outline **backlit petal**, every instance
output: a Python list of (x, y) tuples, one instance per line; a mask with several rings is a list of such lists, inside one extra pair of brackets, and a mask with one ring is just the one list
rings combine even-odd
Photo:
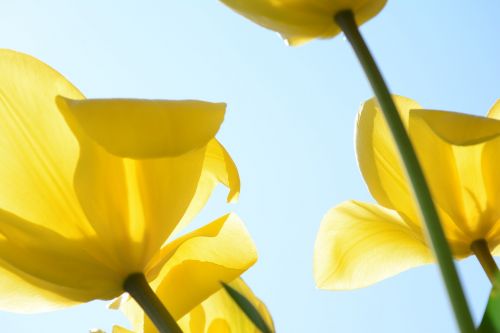
[(0, 275), (0, 309), (18, 312), (37, 312), (88, 301), (99, 298), (112, 298), (121, 294), (121, 281), (112, 279), (115, 275), (113, 269), (100, 262), (99, 258), (92, 255), (92, 251), (101, 246), (96, 239), (69, 239), (62, 236), (55, 231), (29, 222), (7, 212), (0, 211)]
[(500, 99), (498, 99), (490, 109), (488, 113), (487, 117), (495, 119), (500, 119)]
[(107, 250), (107, 258), (114, 267), (120, 268), (123, 278), (133, 272), (142, 271), (155, 252), (159, 249), (183, 217), (195, 193), (202, 170), (206, 149), (197, 150), (175, 157), (167, 157), (158, 159), (135, 160), (118, 157), (109, 153), (96, 144), (82, 144), (82, 152), (75, 177), (75, 186), (81, 203), (90, 221)]
[[(227, 293), (225, 290), (221, 289), (195, 308), (182, 318), (178, 322), (184, 333), (221, 333), (225, 332), (252, 333), (259, 333), (259, 331)], [(265, 305), (255, 295), (242, 279), (237, 279), (228, 284), (245, 296), (259, 312), (269, 326), (274, 328), (271, 316)]]
[(174, 235), (185, 227), (201, 210), (205, 205), (210, 197), (214, 189), (220, 182), (229, 188), (229, 193), (227, 197), (227, 202), (235, 202), (238, 198), (240, 190), (240, 178), (235, 164), (223, 146), (214, 138), (207, 146), (205, 153), (205, 158), (203, 164), (203, 168), (195, 195), (181, 221), (172, 233)]
[(439, 136), (442, 140), (452, 145), (462, 146), (473, 145), (491, 140), (500, 136), (500, 120), (461, 113), (432, 110), (416, 110), (411, 112), (416, 121), (418, 119), (425, 123), (435, 135)]
[(141, 333), (143, 332), (137, 331), (138, 332), (131, 331), (125, 328), (118, 326), (114, 325), (116, 326), (113, 326), (113, 331), (111, 332), (116, 333)]
[(346, 10), (352, 10), (355, 16), (356, 22), (360, 25), (373, 17), (384, 7), (386, 0), (348, 0), (334, 1), (312, 0), (255, 0), (251, 1), (243, 0), (220, 0), (226, 5), (247, 18), (264, 27), (277, 32), (281, 34), (286, 41), (291, 45), (299, 45), (316, 38), (330, 38), (340, 33), (340, 28), (334, 23), (334, 17), (339, 11)]
[(2, 159), (0, 166), (0, 208), (38, 225), (54, 230), (63, 235), (70, 237), (79, 237), (92, 232), (86, 222), (73, 189), (73, 176), (79, 153), (78, 142), (66, 124), (55, 103), (55, 96), (60, 95), (76, 98), (83, 98), (80, 92), (60, 74), (41, 62), (27, 55), (8, 50), (0, 50), (0, 155)]
[[(255, 247), (242, 222), (233, 214), (229, 214), (193, 232), (188, 234), (169, 244), (160, 254), (158, 258), (147, 271), (147, 276), (149, 280), (153, 279), (151, 285), (162, 300), (169, 311), (175, 318), (179, 319), (209, 296), (221, 288), (220, 281), (229, 282), (240, 276), (247, 269), (255, 263), (257, 256)], [(125, 302), (120, 308), (133, 316), (135, 302)], [(147, 320), (145, 324), (146, 330), (151, 323)]]
[(213, 103), (191, 100), (174, 101), (170, 100), (96, 99), (72, 100), (58, 97), (58, 104), (61, 109), (71, 113), (85, 133), (112, 154), (124, 157), (139, 158), (153, 158), (173, 156), (177, 156), (205, 146), (216, 134), (223, 120), (226, 106), (224, 103)]
[[(358, 116), (356, 136), (356, 149), (359, 166), (369, 190), (378, 203), (388, 208), (396, 210), (405, 215), (411, 221), (418, 221), (412, 194), (402, 167), (400, 159), (390, 132), (376, 100), (372, 99), (363, 104)], [(406, 127), (408, 124), (409, 110), (421, 108), (415, 101), (401, 96), (392, 96)]]
[(350, 201), (343, 203), (329, 211), (323, 220), (316, 240), (314, 256), (314, 275), (317, 286), (324, 289), (343, 290), (364, 287), (414, 267), (432, 262), (432, 253), (424, 241), (421, 233), (414, 232), (396, 212), (371, 204)]
[(489, 118), (451, 112), (424, 110), (413, 110), (410, 116), (410, 135), (414, 140), (416, 149), (441, 217), (447, 237), (451, 244), (454, 254), (458, 256), (464, 256), (470, 253), (469, 248), (471, 242), (486, 237), (492, 225), (498, 218), (500, 211), (496, 208), (498, 203), (496, 194), (499, 181), (497, 169), (494, 165), (498, 160), (498, 154), (500, 130), (500, 121)]
[(480, 220), (478, 224), (478, 234), (484, 235), (481, 237), (487, 240), (490, 247), (492, 249), (496, 248), (496, 255), (500, 255), (500, 185), (500, 173), (498, 172), (498, 168), (500, 161), (500, 138), (497, 138), (484, 144), (481, 161), (483, 181), (487, 197), (487, 203)]

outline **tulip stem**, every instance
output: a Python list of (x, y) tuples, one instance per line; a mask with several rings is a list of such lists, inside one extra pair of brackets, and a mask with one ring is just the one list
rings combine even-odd
[(429, 190), (415, 152), (387, 86), (364, 40), (360, 33), (352, 11), (347, 10), (336, 13), (334, 20), (342, 30), (349, 41), (364, 70), (374, 92), (395, 142), (403, 165), (417, 201), (419, 212), (425, 223), (428, 235), (442, 274), (460, 331), (464, 333), (475, 332), (473, 321), (464, 294), (448, 244)]
[(182, 333), (182, 331), (170, 313), (166, 309), (161, 301), (150, 287), (143, 273), (134, 273), (127, 277), (123, 286), (125, 291), (129, 293), (141, 307), (154, 324), (160, 333)]
[(497, 265), (491, 254), (487, 241), (483, 239), (480, 239), (473, 242), (472, 243), (470, 248), (480, 263), (487, 276), (493, 285), (495, 282), (496, 276), (499, 270)]

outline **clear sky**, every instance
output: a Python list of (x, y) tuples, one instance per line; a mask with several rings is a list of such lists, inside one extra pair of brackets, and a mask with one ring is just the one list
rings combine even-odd
[[(298, 48), (287, 47), (275, 33), (265, 30), (235, 14), (218, 2), (205, 0), (113, 1), (18, 0), (3, 2), (0, 11), (0, 47), (26, 52), (44, 61), (62, 73), (89, 97), (130, 97), (164, 99), (199, 99), (228, 102), (226, 119), (218, 136), (236, 161), (242, 178), (242, 192), (239, 204), (228, 206), (221, 204), (225, 191), (219, 190), (193, 225), (201, 225), (231, 209), (242, 217), (255, 241), (260, 255), (259, 262), (243, 276), (257, 294), (265, 301), (273, 315), (278, 332), (405, 332), (412, 333), (457, 331), (436, 265), (414, 269), (364, 289), (345, 292), (318, 291), (312, 277), (313, 245), (321, 218), (329, 208), (347, 199), (372, 201), (357, 167), (353, 143), (355, 115), (360, 104), (372, 95), (348, 44), (342, 38), (313, 42)], [(381, 14), (363, 26), (362, 30), (394, 93), (414, 98), (427, 108), (457, 111), (484, 115), (500, 94), (500, 22), (498, 18), (500, 3), (494, 0), (474, 1), (431, 0), (389, 1)], [(114, 322), (128, 325), (122, 314), (105, 309), (105, 302), (95, 302), (59, 312), (26, 316), (0, 312), (1, 332), (25, 333), (29, 332), (48, 333), (87, 332), (90, 328), (99, 327), (109, 331)], [(474, 258), (457, 264), (476, 320), (480, 319), (489, 290), (489, 283)]]

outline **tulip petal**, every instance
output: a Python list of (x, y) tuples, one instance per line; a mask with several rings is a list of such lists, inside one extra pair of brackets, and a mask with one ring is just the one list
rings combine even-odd
[(500, 202), (495, 194), (500, 180), (495, 163), (499, 162), (498, 153), (500, 138), (500, 121), (489, 118), (451, 112), (424, 110), (412, 110), (410, 117), (410, 136), (415, 139), (415, 147), (429, 184), (435, 202), (438, 207), (443, 225), (448, 239), (456, 256), (464, 256), (470, 253), (469, 247), (472, 242), (486, 237), (492, 225), (499, 218), (496, 207)]
[(98, 99), (73, 100), (60, 97), (57, 102), (63, 112), (71, 113), (77, 123), (85, 133), (112, 154), (123, 157), (138, 158), (153, 158), (177, 156), (205, 146), (216, 134), (223, 120), (226, 106), (224, 103), (213, 103), (191, 100), (176, 101), (166, 100)]
[[(376, 100), (372, 99), (363, 104), (358, 115), (356, 138), (356, 147), (358, 163), (363, 176), (372, 196), (376, 199), (378, 203), (390, 209), (394, 209), (403, 214), (411, 221), (418, 221), (418, 215), (413, 201), (413, 197), (404, 172), (391, 134)], [(409, 110), (421, 108), (415, 101), (404, 97), (394, 95), (393, 99), (399, 111), (405, 125), (408, 126)]]
[(498, 99), (490, 109), (488, 113), (487, 117), (500, 120), (500, 99)]
[(412, 118), (423, 121), (431, 129), (434, 134), (438, 136), (443, 140), (452, 145), (462, 146), (473, 145), (480, 143), (485, 142), (500, 136), (500, 120), (460, 113), (432, 110), (412, 110)]
[(355, 16), (356, 22), (360, 25), (376, 15), (385, 6), (386, 0), (327, 1), (315, 0), (296, 0), (292, 1), (286, 0), (255, 0), (251, 1), (241, 0), (220, 0), (222, 2), (235, 11), (258, 24), (264, 27), (279, 33), (286, 39), (289, 45), (295, 46), (300, 45), (314, 38), (330, 38), (340, 33), (340, 29), (335, 23), (333, 18), (337, 12), (344, 10), (352, 10)]
[(175, 157), (140, 160), (125, 159), (109, 153), (99, 146), (88, 142), (82, 145), (82, 151), (75, 176), (75, 187), (82, 206), (97, 234), (108, 250), (108, 260), (116, 267), (121, 267), (124, 278), (132, 272), (142, 271), (148, 261), (167, 239), (184, 215), (196, 191), (202, 170), (206, 149), (197, 150)]
[[(225, 290), (220, 290), (211, 296), (178, 321), (178, 322), (184, 333), (214, 333), (223, 332), (258, 333), (259, 331), (251, 321), (246, 316), (232, 299), (230, 298)], [(237, 279), (228, 284), (246, 297), (259, 312), (270, 328), (274, 328), (270, 314), (263, 302), (259, 300), (242, 279)]]
[(433, 261), (431, 252), (425, 242), (421, 233), (415, 233), (397, 213), (377, 205), (352, 201), (342, 203), (329, 211), (322, 221), (315, 244), (314, 261), (314, 275), (317, 286), (324, 289), (341, 290), (351, 289), (364, 287), (414, 267), (429, 263)]
[(113, 333), (143, 333), (138, 331), (137, 332), (131, 331), (127, 329), (120, 326), (115, 325), (114, 327), (113, 325)]
[(0, 80), (0, 155), (2, 159), (0, 166), (0, 208), (10, 212), (36, 224), (45, 226), (67, 236), (78, 237), (91, 231), (82, 212), (73, 189), (73, 176), (79, 153), (78, 143), (56, 106), (55, 98), (58, 94), (74, 98), (83, 98), (80, 92), (60, 74), (45, 64), (27, 55), (8, 50), (0, 50), (0, 70), (2, 74)]
[(167, 245), (147, 270), (147, 279), (154, 279), (151, 284), (174, 318), (180, 318), (209, 296), (221, 288), (220, 281), (229, 282), (238, 277), (256, 262), (257, 256), (255, 247), (243, 224), (235, 214), (229, 214), (209, 224), (186, 235)]
[(488, 243), (490, 249), (496, 249), (495, 255), (500, 255), (500, 210), (498, 209), (500, 206), (500, 174), (498, 171), (498, 166), (500, 162), (500, 138), (497, 138), (484, 144), (480, 163), (484, 185), (486, 193), (487, 201), (482, 213), (481, 218), (478, 222), (477, 229), (477, 233), (483, 236), (476, 239), (485, 239)]
[[(146, 269), (148, 280), (153, 280), (150, 284), (174, 318), (179, 319), (215, 292), (221, 289), (220, 281), (229, 282), (240, 276), (247, 269), (254, 264), (257, 258), (256, 249), (241, 220), (235, 214), (228, 214), (211, 223), (184, 236), (168, 244), (155, 258)], [(143, 333), (156, 332), (152, 323), (134, 301), (129, 297), (123, 298), (113, 303), (113, 309), (118, 305), (132, 323), (133, 329), (136, 333)]]
[(216, 186), (221, 183), (229, 188), (229, 193), (227, 197), (227, 202), (235, 202), (238, 198), (240, 190), (240, 178), (235, 164), (223, 146), (215, 138), (207, 146), (205, 153), (205, 158), (203, 164), (203, 168), (195, 195), (182, 219), (172, 233), (173, 236), (195, 218), (207, 202)]
[(212, 140), (207, 147), (204, 164), (204, 171), (211, 179), (214, 186), (221, 183), (229, 188), (229, 193), (227, 199), (228, 203), (237, 202), (240, 191), (240, 178), (235, 163), (222, 145), (216, 140)]
[(0, 309), (18, 312), (37, 312), (88, 301), (99, 298), (112, 298), (121, 294), (121, 281), (116, 279), (113, 270), (100, 262), (93, 254), (93, 249), (100, 247), (99, 243), (94, 239), (68, 239), (51, 230), (24, 220), (12, 214), (0, 210), (0, 265), (2, 273), (0, 277)]

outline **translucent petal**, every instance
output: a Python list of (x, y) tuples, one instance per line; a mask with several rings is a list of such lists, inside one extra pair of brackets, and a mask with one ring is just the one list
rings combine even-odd
[(337, 12), (344, 10), (352, 10), (355, 16), (356, 22), (360, 25), (367, 21), (377, 14), (385, 6), (386, 0), (349, 0), (333, 1), (311, 0), (255, 0), (251, 1), (241, 0), (220, 0), (233, 10), (258, 24), (264, 27), (279, 33), (287, 40), (288, 44), (293, 46), (300, 45), (312, 39), (319, 38), (330, 38), (340, 33), (340, 29), (335, 23), (333, 18)]
[(195, 195), (181, 221), (172, 233), (174, 235), (185, 227), (201, 210), (207, 202), (216, 186), (221, 183), (229, 188), (229, 193), (227, 198), (228, 202), (235, 202), (238, 198), (240, 190), (240, 178), (235, 164), (223, 146), (214, 138), (207, 146), (205, 153), (205, 158), (203, 164), (203, 168)]
[(73, 100), (59, 97), (57, 101), (61, 109), (72, 114), (78, 124), (88, 136), (112, 154), (124, 157), (137, 158), (153, 158), (177, 156), (205, 146), (216, 134), (223, 120), (226, 106), (224, 103), (213, 103), (190, 100), (174, 101), (168, 100), (98, 99)]
[(448, 238), (456, 255), (463, 256), (470, 253), (469, 246), (474, 240), (491, 237), (488, 233), (500, 215), (498, 191), (496, 187), (500, 180), (497, 171), (498, 153), (500, 138), (500, 121), (493, 119), (451, 112), (424, 110), (413, 110), (410, 116), (410, 136), (415, 139), (415, 146), (429, 183), (435, 201), (440, 211), (440, 215)]
[[(396, 210), (403, 214), (411, 221), (418, 221), (416, 209), (413, 201), (413, 197), (400, 161), (399, 155), (382, 113), (375, 99), (371, 99), (363, 104), (358, 116), (356, 136), (356, 147), (358, 164), (368, 187), (372, 195), (378, 203), (388, 208)], [(408, 127), (409, 110), (421, 108), (415, 101), (401, 96), (392, 96), (403, 119), (404, 124)]]
[(0, 50), (0, 134), (0, 155), (2, 159), (0, 166), (0, 208), (31, 222), (54, 230), (63, 235), (70, 237), (79, 237), (83, 234), (92, 234), (91, 230), (86, 222), (73, 189), (73, 175), (79, 152), (78, 143), (56, 106), (55, 98), (58, 94), (74, 98), (83, 98), (80, 92), (58, 73), (43, 63), (27, 55), (8, 50)]
[[(221, 289), (199, 305), (178, 321), (178, 322), (184, 333), (214, 333), (218, 332), (259, 333), (259, 331), (240, 309), (234, 301), (229, 296), (225, 290)], [(237, 279), (228, 284), (232, 287), (245, 296), (259, 312), (270, 328), (274, 328), (272, 319), (270, 314), (263, 302), (255, 296), (255, 295), (242, 279)]]
[(422, 119), (432, 132), (443, 140), (451, 145), (465, 146), (472, 145), (488, 141), (500, 136), (500, 120), (460, 113), (434, 110), (414, 110), (411, 115), (416, 119)]
[(196, 191), (202, 170), (206, 149), (199, 149), (183, 155), (158, 159), (133, 160), (119, 157), (111, 154), (95, 144), (84, 144), (75, 177), (75, 186), (81, 203), (99, 238), (107, 250), (107, 258), (113, 267), (117, 267), (124, 278), (131, 273), (143, 270), (147, 263), (158, 250), (182, 219)]
[[(152, 286), (174, 318), (179, 319), (209, 296), (221, 288), (220, 281), (229, 282), (238, 277), (256, 261), (257, 255), (255, 247), (243, 224), (233, 213), (219, 219), (176, 240), (163, 249), (157, 259), (146, 271)], [(134, 302), (124, 302), (121, 307), (128, 317), (133, 317), (137, 310)], [(147, 333), (150, 322), (146, 320), (144, 326)]]
[(316, 239), (314, 255), (314, 275), (317, 286), (323, 289), (344, 290), (364, 287), (414, 267), (432, 262), (433, 258), (430, 250), (426, 244), (421, 233), (414, 232), (396, 212), (386, 209), (381, 206), (353, 201), (347, 201), (330, 210), (324, 218)]
[(490, 109), (488, 113), (487, 117), (495, 119), (500, 119), (500, 99), (498, 99)]
[(121, 281), (116, 279), (116, 275), (112, 268), (108, 267), (92, 254), (94, 249), (100, 247), (96, 239), (68, 239), (49, 229), (29, 222), (7, 212), (0, 211), (0, 269), (3, 273), (0, 278), (1, 309), (18, 312), (37, 312), (88, 301), (99, 298), (112, 298), (121, 294)]
[(116, 326), (113, 326), (113, 331), (111, 332), (116, 333), (143, 333), (138, 331), (137, 332), (131, 331), (125, 328), (118, 326), (114, 325)]

